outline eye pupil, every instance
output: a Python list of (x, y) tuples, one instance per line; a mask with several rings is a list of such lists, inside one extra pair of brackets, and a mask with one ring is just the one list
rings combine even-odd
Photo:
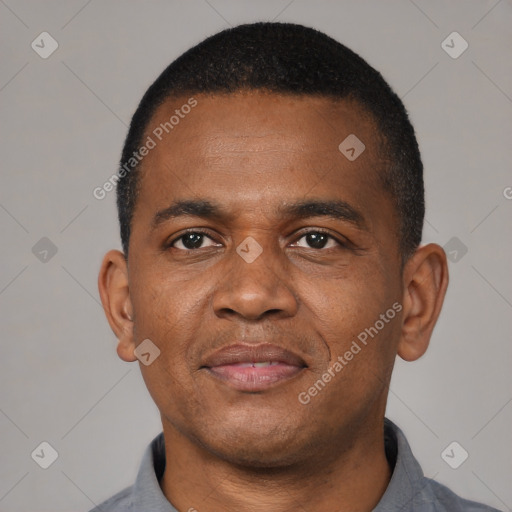
[(202, 234), (194, 233), (189, 233), (183, 236), (183, 245), (188, 249), (200, 248), (200, 247), (202, 243), (203, 236)]
[(308, 244), (314, 247), (315, 248), (323, 248), (325, 245), (327, 241), (328, 237), (326, 234), (317, 232), (318, 233), (309, 233), (306, 235)]

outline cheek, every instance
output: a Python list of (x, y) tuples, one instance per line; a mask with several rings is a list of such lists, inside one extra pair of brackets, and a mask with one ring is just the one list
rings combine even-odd
[(194, 317), (199, 304), (200, 293), (187, 283), (178, 283), (173, 279), (171, 274), (159, 272), (149, 266), (149, 272), (138, 272), (130, 284), (130, 291), (135, 317), (135, 339), (137, 343), (146, 338), (151, 339), (160, 349), (162, 359), (168, 354), (169, 358), (168, 363), (174, 366), (182, 359), (175, 356), (182, 351), (181, 340), (187, 340), (192, 334), (197, 321)]
[(381, 274), (374, 272), (367, 273), (359, 271), (354, 267), (344, 269), (343, 275), (337, 274), (332, 276), (328, 279), (303, 281), (297, 287), (297, 291), (305, 308), (313, 313), (315, 319), (313, 324), (323, 332), (330, 334), (333, 341), (357, 335), (360, 331), (372, 324), (378, 319), (379, 314), (385, 311), (392, 303), (392, 296)]
[(193, 340), (197, 338), (197, 326), (200, 319), (200, 296), (194, 293), (194, 289), (184, 284), (177, 286), (175, 281), (154, 272), (146, 277), (141, 273), (133, 289), (133, 305), (136, 316), (135, 329), (135, 338), (137, 343), (148, 338), (159, 348), (160, 354), (150, 366), (140, 365), (141, 372), (149, 392), (159, 410), (174, 418), (184, 417), (199, 406), (195, 401), (194, 381), (189, 363), (189, 352)]
[(390, 318), (386, 317), (387, 323), (379, 317), (393, 305), (379, 306), (378, 299), (372, 302), (348, 304), (340, 315), (330, 317), (331, 321), (320, 333), (329, 350), (330, 358), (322, 367), (316, 368), (312, 373), (307, 392), (316, 393), (315, 389), (320, 390), (317, 403), (318, 407), (335, 412), (334, 416), (358, 415), (365, 416), (371, 409), (375, 403), (380, 401), (387, 387), (395, 359), (397, 333), (399, 333), (399, 320), (397, 316)]
[[(395, 358), (396, 341), (399, 335), (399, 322), (397, 313), (392, 307), (396, 302), (398, 296), (387, 274), (362, 267), (358, 270), (352, 269), (340, 278), (318, 283), (314, 287), (312, 282), (301, 292), (306, 307), (313, 315), (313, 323), (330, 354), (329, 361), (325, 361), (323, 366), (314, 369), (314, 378), (319, 379), (329, 368), (337, 377), (333, 381), (344, 382), (342, 387), (346, 390), (350, 389), (350, 396), (355, 397), (374, 392), (381, 387), (381, 382), (386, 380)], [(331, 389), (334, 395), (343, 390), (335, 385)], [(336, 362), (340, 363), (334, 368)]]

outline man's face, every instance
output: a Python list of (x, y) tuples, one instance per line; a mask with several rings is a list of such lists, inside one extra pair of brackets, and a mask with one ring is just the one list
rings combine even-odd
[[(363, 344), (356, 338), (380, 319), (402, 296), (396, 217), (389, 194), (383, 190), (379, 176), (383, 166), (375, 125), (354, 102), (334, 102), (326, 98), (295, 97), (255, 92), (213, 96), (194, 95), (198, 103), (142, 161), (142, 181), (132, 225), (128, 263), (130, 299), (133, 307), (135, 344), (149, 338), (162, 352), (151, 365), (141, 367), (146, 384), (161, 413), (165, 429), (180, 433), (210, 452), (232, 462), (265, 466), (288, 464), (322, 454), (335, 455), (357, 436), (357, 429), (377, 424), (384, 414), (386, 391), (400, 335), (400, 315), (389, 321)], [(216, 212), (172, 216), (170, 207), (181, 201), (208, 201)], [(146, 137), (189, 98), (180, 98), (161, 105), (148, 127)], [(352, 133), (365, 144), (365, 150), (352, 162), (337, 147)], [(338, 201), (338, 215), (323, 215), (319, 203)], [(331, 368), (331, 379), (315, 393), (308, 390)], [(356, 340), (361, 350), (349, 360), (344, 356)], [(313, 201), (313, 206), (292, 210), (292, 205)], [(335, 364), (340, 355), (346, 363), (341, 370)]]

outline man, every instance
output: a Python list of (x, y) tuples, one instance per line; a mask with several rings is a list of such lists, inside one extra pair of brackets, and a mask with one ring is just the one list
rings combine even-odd
[(139, 361), (146, 385), (160, 412), (164, 431), (148, 448), (135, 484), (95, 509), (106, 511), (351, 511), (476, 511), (493, 509), (461, 499), (446, 488), (424, 477), (401, 431), (384, 416), (389, 382), (396, 354), (410, 362), (425, 353), (449, 283), (444, 249), (435, 244), (420, 246), (424, 211), (422, 166), (415, 135), (403, 105), (378, 73), (350, 50), (318, 31), (292, 24), (260, 23), (229, 29), (202, 42), (172, 63), (147, 91), (133, 117), (122, 155), (117, 192), (123, 251), (111, 251), (104, 257), (98, 286), (107, 318), (119, 341), (117, 351), (123, 361)]

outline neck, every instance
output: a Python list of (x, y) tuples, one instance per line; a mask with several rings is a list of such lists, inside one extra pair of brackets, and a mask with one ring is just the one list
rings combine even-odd
[(373, 510), (386, 490), (392, 472), (386, 459), (383, 435), (383, 418), (376, 424), (344, 443), (303, 462), (283, 468), (251, 468), (238, 466), (219, 458), (181, 434), (169, 424), (164, 424), (164, 432), (166, 452), (166, 468), (160, 483), (165, 496), (179, 510), (205, 512), (216, 512), (220, 510), (231, 512), (243, 510), (254, 512), (290, 512), (301, 508), (318, 512), (336, 511), (343, 512), (368, 512)]

